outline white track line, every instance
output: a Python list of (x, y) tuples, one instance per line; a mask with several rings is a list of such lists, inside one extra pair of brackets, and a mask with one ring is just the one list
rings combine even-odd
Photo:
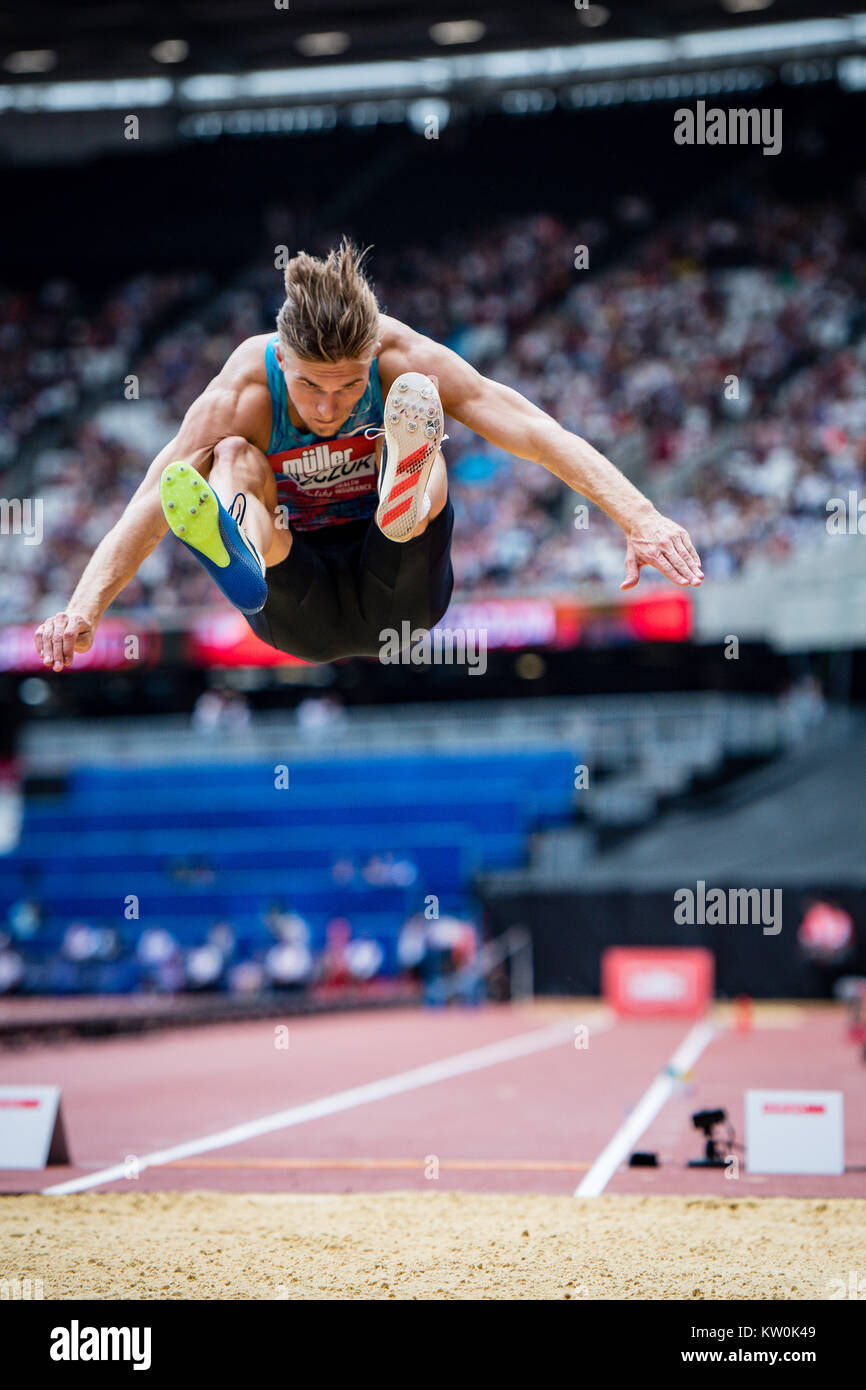
[(593, 1197), (602, 1192), (619, 1165), (646, 1130), (672, 1094), (678, 1074), (688, 1071), (718, 1031), (710, 1022), (699, 1022), (694, 1025), (670, 1060), (665, 1070), (657, 1076), (634, 1109), (598, 1157), (575, 1191), (575, 1197)]
[[(489, 1045), (259, 1118), (215, 1133), (142, 1156), (137, 1156), (137, 1172), (198, 1154), (240, 1143), (267, 1133), (294, 1126), (561, 1045), (573, 1036), (578, 1019), (560, 1020), (543, 1028)], [(118, 1164), (91, 1174), (42, 1189), (44, 1195), (62, 1195), (81, 1191), (129, 1177), (128, 1164)], [(603, 1019), (589, 1022), (590, 1033), (610, 1025)]]

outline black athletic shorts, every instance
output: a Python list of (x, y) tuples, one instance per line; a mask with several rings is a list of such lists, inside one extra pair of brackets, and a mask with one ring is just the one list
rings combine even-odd
[(421, 535), (404, 543), (387, 540), (372, 519), (293, 534), (291, 551), (285, 560), (267, 570), (268, 598), (263, 609), (247, 619), (254, 632), (269, 645), (310, 662), (323, 663), (350, 656), (379, 656), (384, 640), (379, 634), (386, 628), (401, 633), (404, 620), (414, 629), (430, 630), (440, 619), (448, 606), (454, 584), (450, 552), (454, 515), (450, 498)]

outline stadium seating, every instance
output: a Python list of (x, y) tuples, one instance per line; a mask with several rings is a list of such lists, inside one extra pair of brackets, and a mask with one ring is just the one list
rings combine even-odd
[[(567, 822), (572, 808), (573, 752), (561, 747), (527, 753), (403, 755), (364, 761), (356, 757), (302, 761), (290, 770), (288, 787), (278, 786), (273, 763), (127, 769), (88, 766), (71, 773), (61, 797), (27, 801), (22, 838), (15, 853), (0, 860), (0, 907), (5, 914), (19, 898), (36, 899), (41, 905), (43, 924), (24, 949), (34, 965), (56, 956), (70, 922), (118, 929), (130, 953), (142, 929), (160, 925), (184, 948), (203, 943), (215, 922), (229, 922), (234, 929), (238, 959), (261, 954), (273, 942), (265, 916), (275, 903), (304, 917), (310, 927), (313, 950), (323, 947), (328, 922), (337, 916), (349, 919), (355, 936), (373, 936), (384, 949), (386, 972), (395, 970), (397, 934), (406, 918), (434, 894), (441, 912), (470, 913), (473, 876), (480, 871), (519, 865), (532, 830)], [(392, 856), (391, 878), (371, 872), (371, 857)], [(138, 916), (128, 920), (124, 908), (134, 894)]]

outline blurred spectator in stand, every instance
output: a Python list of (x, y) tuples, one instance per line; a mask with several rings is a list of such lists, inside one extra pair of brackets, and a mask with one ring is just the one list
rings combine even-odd
[(265, 924), (273, 936), (279, 941), (308, 948), (311, 936), (309, 924), (302, 915), (278, 902), (273, 902), (265, 912)]
[(179, 946), (174, 937), (163, 927), (147, 927), (140, 933), (134, 954), (141, 967), (141, 983), (143, 988), (161, 992), (173, 993), (183, 990), (186, 980), (183, 957)]
[(804, 738), (811, 730), (821, 723), (824, 716), (826, 703), (821, 682), (810, 672), (792, 683), (782, 697), (781, 703), (784, 716), (790, 735), (797, 740)]
[(318, 963), (318, 975), (320, 983), (326, 988), (344, 987), (353, 981), (347, 957), (347, 948), (352, 932), (351, 924), (344, 918), (334, 918), (328, 924), (326, 930), (326, 943)]
[(345, 886), (354, 881), (358, 872), (354, 861), (347, 856), (343, 855), (334, 861), (331, 867), (331, 876), (334, 883), (340, 886)]
[(379, 942), (372, 938), (356, 938), (349, 941), (346, 947), (346, 963), (353, 982), (360, 984), (366, 984), (372, 981), (380, 972), (384, 959), (384, 953)]
[(297, 937), (278, 940), (267, 952), (264, 959), (264, 966), (267, 978), (274, 987), (297, 992), (306, 988), (314, 973), (314, 963), (312, 953), (304, 940)]
[(4, 711), (4, 722), (6, 726), (0, 733), (0, 854), (15, 849), (20, 836), (23, 814), (23, 799), (19, 764), (14, 752), (14, 743), (17, 736), (18, 718), (9, 715), (8, 708)]
[(25, 964), (21, 955), (7, 946), (0, 945), (0, 995), (11, 993), (23, 983), (25, 974)]
[(211, 865), (204, 860), (196, 859), (194, 860), (183, 860), (171, 865), (168, 871), (171, 877), (175, 882), (189, 886), (201, 886), (213, 883), (216, 876), (215, 871)]
[(415, 913), (403, 924), (398, 941), (397, 953), (399, 965), (411, 977), (422, 981), (426, 1003), (441, 1005), (451, 1000), (476, 1004), (483, 996), (483, 977), (479, 962), (477, 930), (471, 921), (447, 915), (428, 921), (421, 913)]
[(124, 962), (126, 951), (124, 940), (120, 930), (114, 926), (95, 927), (85, 922), (75, 921), (68, 926), (63, 935), (59, 955), (48, 961), (50, 986), (64, 992), (109, 992), (128, 989), (134, 982), (134, 973), (128, 960)]
[(190, 990), (215, 990), (219, 988), (226, 963), (224, 954), (215, 943), (209, 942), (203, 945), (192, 948), (186, 954), (184, 963), (186, 987)]
[(83, 964), (97, 958), (101, 944), (100, 932), (95, 928), (83, 922), (73, 922), (65, 930), (61, 946), (61, 954), (66, 960), (76, 964)]
[(251, 715), (247, 701), (240, 692), (222, 688), (213, 688), (202, 692), (193, 708), (192, 723), (197, 732), (205, 734), (221, 731), (236, 731), (246, 729), (251, 724)]
[(300, 701), (296, 709), (295, 716), (299, 728), (304, 734), (313, 736), (333, 732), (345, 723), (346, 715), (343, 707), (338, 698), (332, 695), (307, 696)]
[(231, 923), (225, 920), (216, 921), (208, 930), (207, 937), (207, 944), (213, 946), (222, 953), (226, 961), (230, 960), (234, 953), (236, 942), (235, 930)]
[(197, 732), (205, 734), (214, 732), (218, 728), (222, 712), (223, 702), (221, 694), (216, 690), (205, 690), (197, 699), (192, 713), (192, 723)]
[(243, 694), (239, 691), (226, 691), (223, 697), (223, 707), (221, 723), (221, 727), (226, 730), (240, 731), (249, 727), (251, 723), (251, 713), (248, 702)]
[(388, 851), (384, 853), (372, 855), (361, 871), (363, 877), (369, 885), (384, 887), (408, 887), (417, 880), (417, 866), (407, 858), (396, 858), (393, 852)]
[(407, 919), (400, 930), (397, 946), (397, 957), (399, 968), (411, 978), (420, 982), (422, 978), (422, 968), (427, 949), (427, 934), (429, 923), (421, 913), (415, 913)]
[(267, 982), (264, 967), (258, 960), (247, 960), (238, 962), (229, 969), (227, 982), (229, 991), (234, 996), (249, 998), (262, 994)]
[(114, 962), (124, 955), (125, 949), (123, 938), (118, 928), (114, 926), (98, 928), (98, 942), (94, 959), (103, 962)]
[(41, 904), (35, 898), (23, 897), (12, 904), (9, 910), (7, 920), (11, 935), (14, 940), (21, 942), (25, 942), (34, 938), (38, 933), (42, 924), (43, 916)]

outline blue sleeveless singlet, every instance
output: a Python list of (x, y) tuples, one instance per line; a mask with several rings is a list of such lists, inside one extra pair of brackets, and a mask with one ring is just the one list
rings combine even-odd
[(275, 335), (267, 345), (265, 354), (267, 378), (272, 404), (272, 429), (267, 455), (276, 479), (279, 503), (287, 509), (287, 520), (293, 530), (306, 531), (372, 517), (377, 505), (376, 441), (366, 438), (363, 430), (383, 424), (383, 402), (377, 360), (373, 361), (366, 390), (336, 437), (326, 437), (296, 429), (290, 420), (286, 384), (275, 351), (279, 336)]

